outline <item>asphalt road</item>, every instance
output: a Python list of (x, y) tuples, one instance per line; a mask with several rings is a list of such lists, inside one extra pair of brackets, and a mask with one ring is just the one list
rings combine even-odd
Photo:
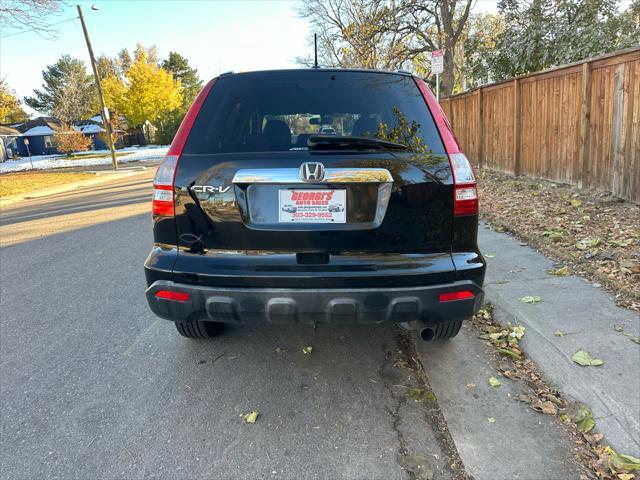
[[(487, 378), (497, 374), (494, 358), (467, 325), (451, 343), (415, 345), (412, 339), (391, 325), (328, 327), (261, 325), (228, 328), (222, 336), (205, 342), (180, 338), (172, 323), (156, 318), (147, 307), (142, 264), (152, 244), (150, 210), (152, 168), (103, 184), (15, 204), (0, 213), (0, 479), (203, 479), (443, 479), (454, 478), (499, 479), (580, 478), (571, 452), (576, 449), (554, 417), (543, 416), (513, 398), (528, 388), (523, 382), (506, 383), (501, 390), (488, 387)], [(412, 386), (426, 389), (425, 401), (415, 402), (408, 394)], [(260, 413), (256, 424), (245, 424), (240, 415), (256, 410)], [(302, 354), (305, 346), (313, 346), (311, 355)]]
[[(1, 212), (0, 235), (5, 245), (0, 252), (0, 332), (1, 478), (23, 479), (52, 478), (412, 478), (403, 466), (420, 474), (433, 468), (437, 478), (451, 478), (456, 472), (456, 458), (437, 410), (407, 398), (408, 387), (423, 385), (420, 372), (411, 368), (410, 347), (390, 325), (326, 328), (274, 326), (234, 327), (214, 341), (196, 341), (180, 338), (171, 323), (154, 317), (145, 303), (142, 263), (152, 243), (149, 210), (151, 172), (144, 172), (97, 187), (26, 202)], [(245, 425), (239, 415), (255, 410), (261, 412), (256, 424)], [(314, 347), (311, 356), (301, 353), (306, 345)]]

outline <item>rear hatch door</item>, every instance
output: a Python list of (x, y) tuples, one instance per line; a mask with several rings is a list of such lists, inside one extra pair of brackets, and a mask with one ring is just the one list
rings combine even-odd
[[(297, 71), (259, 72), (220, 77), (205, 101), (190, 133), (176, 172), (176, 223), (179, 245), (184, 250), (212, 249), (301, 252), (450, 252), (453, 204), (453, 182), (449, 161), (430, 113), (412, 77), (400, 74), (347, 71), (303, 70)], [(354, 140), (359, 138), (371, 138), (371, 144)]]

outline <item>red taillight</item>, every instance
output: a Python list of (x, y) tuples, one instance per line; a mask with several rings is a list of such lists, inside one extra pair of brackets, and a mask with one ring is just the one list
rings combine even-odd
[(476, 180), (470, 163), (464, 154), (460, 153), (449, 154), (450, 162), (454, 179), (454, 216), (470, 215), (474, 215), (478, 213), (478, 200)]
[(189, 301), (190, 297), (191, 296), (187, 293), (170, 291), (166, 290), (160, 290), (154, 295), (158, 298), (175, 301), (179, 301), (184, 302)]
[(461, 150), (448, 121), (440, 105), (433, 94), (424, 81), (418, 78), (414, 79), (434, 119), (450, 161), (454, 182), (454, 216), (474, 215), (478, 214), (478, 200), (476, 180), (470, 163)]
[(166, 185), (154, 185), (152, 205), (152, 214), (156, 216), (175, 216), (175, 211), (174, 194), (172, 185), (164, 186)]
[(473, 298), (476, 296), (470, 291), (462, 290), (464, 291), (458, 291), (442, 293), (439, 296), (439, 302), (446, 302)]
[(159, 166), (154, 179), (154, 190), (152, 204), (152, 213), (156, 216), (175, 216), (175, 211), (174, 194), (173, 194), (175, 175), (179, 160), (192, 127), (206, 97), (217, 79), (213, 79), (203, 88), (196, 98), (183, 120), (177, 132), (165, 157)]

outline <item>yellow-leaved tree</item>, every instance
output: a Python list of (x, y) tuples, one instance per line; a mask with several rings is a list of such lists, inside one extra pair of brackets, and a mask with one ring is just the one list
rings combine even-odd
[(130, 126), (139, 127), (147, 120), (154, 124), (162, 115), (179, 107), (182, 102), (182, 87), (179, 80), (174, 79), (172, 74), (163, 69), (154, 62), (147, 61), (147, 53), (144, 48), (138, 48), (133, 63), (124, 71), (123, 79), (112, 74), (107, 76), (102, 83), (106, 103), (110, 109), (124, 115)]

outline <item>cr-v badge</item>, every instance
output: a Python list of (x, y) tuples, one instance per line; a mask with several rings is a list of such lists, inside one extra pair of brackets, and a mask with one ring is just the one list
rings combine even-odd
[(218, 193), (224, 193), (232, 187), (228, 186), (225, 187), (223, 186), (197, 185), (190, 188), (197, 193), (207, 193), (211, 194)]

